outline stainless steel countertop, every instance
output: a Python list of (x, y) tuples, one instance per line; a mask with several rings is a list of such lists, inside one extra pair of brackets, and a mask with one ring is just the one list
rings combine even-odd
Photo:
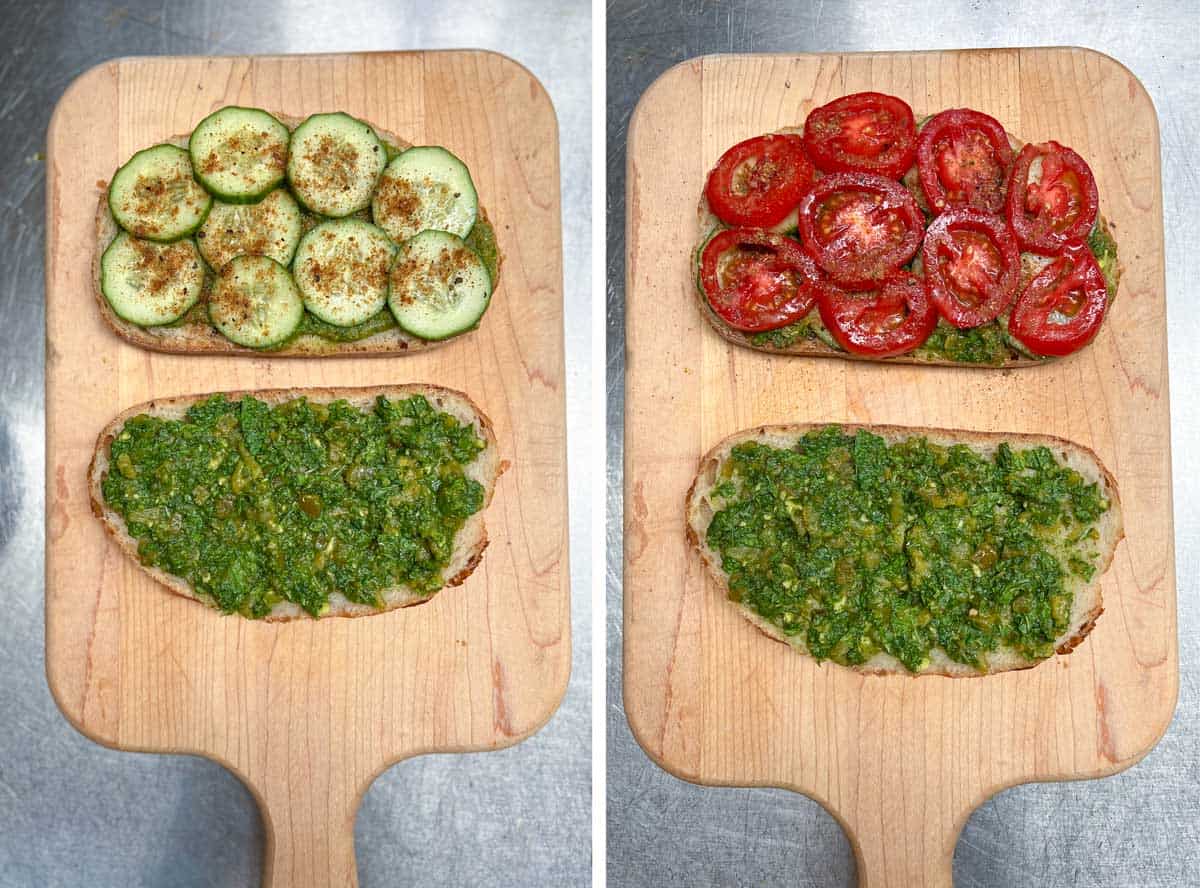
[(1083, 45), (1109, 53), (1132, 69), (1153, 96), (1161, 126), (1166, 241), (1181, 673), (1178, 713), (1167, 735), (1142, 763), (1118, 776), (1097, 781), (1028, 785), (1003, 792), (972, 814), (957, 846), (953, 870), (957, 886), (1195, 886), (1200, 882), (1200, 564), (1195, 555), (1200, 539), (1200, 449), (1195, 446), (1200, 427), (1200, 183), (1196, 170), (1200, 132), (1200, 74), (1195, 37), (1200, 8), (1193, 2), (959, 2), (929, 3), (929, 17), (909, 12), (909, 5), (872, 0), (806, 3), (760, 0), (722, 3), (688, 0), (667, 4), (612, 0), (608, 5), (608, 360), (608, 852), (609, 888), (650, 884), (702, 886), (763, 885), (841, 886), (853, 884), (854, 865), (849, 844), (836, 822), (813, 801), (787, 791), (701, 788), (675, 779), (650, 762), (631, 736), (621, 706), (621, 487), (624, 348), (624, 211), (626, 125), (639, 96), (668, 66), (690, 57), (711, 52), (795, 52), (940, 49), (1029, 45)]
[[(50, 698), (44, 675), (43, 618), (44, 420), (43, 371), (44, 137), (54, 105), (72, 78), (105, 59), (128, 54), (224, 54), (489, 47), (527, 65), (548, 89), (558, 113), (561, 144), (565, 268), (590, 268), (590, 5), (584, 0), (551, 4), (537, 0), (438, 2), (268, 0), (264, 2), (157, 3), (146, 0), (35, 4), (2, 0), (0, 48), (0, 575), (6, 614), (0, 629), (0, 886), (240, 886), (260, 883), (263, 830), (253, 799), (236, 777), (206, 759), (116, 752), (97, 746), (71, 729)], [(601, 505), (591, 497), (590, 468), (602, 458), (598, 437), (588, 426), (590, 281), (569, 270), (565, 283), (574, 647), (572, 679), (562, 707), (543, 731), (513, 749), (487, 754), (419, 757), (395, 766), (377, 780), (364, 798), (355, 826), (362, 885), (584, 885), (590, 875), (590, 611), (589, 514)]]

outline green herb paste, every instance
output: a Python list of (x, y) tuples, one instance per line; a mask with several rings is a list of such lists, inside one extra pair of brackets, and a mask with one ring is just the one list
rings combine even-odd
[(381, 591), (402, 584), (425, 596), (441, 589), (458, 530), (483, 504), (484, 488), (463, 472), (485, 446), (472, 427), (433, 407), (422, 395), (396, 401), (382, 397), (366, 412), (342, 401), (319, 405), (302, 398), (271, 407), (249, 395), (235, 402), (218, 395), (192, 406), (182, 421), (139, 415), (128, 420), (110, 447), (111, 464), (102, 486), (104, 501), (123, 517), (143, 563), (180, 577), (223, 610), (259, 619), (278, 602), (291, 600), (315, 617), (323, 613), (334, 590), (352, 601), (381, 607)]
[(782, 349), (790, 346), (802, 339), (815, 337), (808, 316), (795, 323), (773, 330), (757, 333), (751, 336), (752, 343), (757, 346), (769, 346)]
[(1000, 323), (994, 322), (970, 329), (959, 329), (940, 319), (938, 324), (925, 342), (915, 350), (915, 355), (933, 358), (941, 358), (957, 362), (975, 364), (1002, 364), (1010, 355), (1009, 346), (1005, 339)]
[(953, 660), (984, 670), (984, 654), (1006, 645), (1033, 662), (1050, 656), (1069, 622), (1075, 583), (1092, 579), (1098, 557), (1097, 520), (1109, 507), (1097, 486), (1058, 462), (1045, 446), (1017, 451), (1003, 443), (991, 458), (962, 445), (940, 446), (918, 437), (892, 444), (864, 430), (850, 436), (833, 426), (805, 434), (793, 448), (782, 449), (751, 442), (736, 446), (722, 467), (713, 495), (715, 514), (706, 536), (730, 577), (729, 594), (790, 636), (800, 635), (815, 658), (859, 665), (884, 650), (916, 673), (928, 665), (932, 648), (939, 647)]
[[(338, 342), (355, 342), (380, 332), (395, 328), (397, 324), (390, 310), (386, 308), (363, 322), (355, 325), (344, 327), (331, 324), (306, 311), (296, 332), (297, 335), (315, 335), (329, 341)], [(280, 346), (281, 348), (291, 344), (291, 338)]]

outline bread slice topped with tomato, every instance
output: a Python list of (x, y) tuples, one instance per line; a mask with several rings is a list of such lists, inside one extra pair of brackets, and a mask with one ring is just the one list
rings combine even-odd
[(1099, 193), (1090, 167), (1078, 153), (1060, 143), (1023, 144), (995, 119), (974, 109), (950, 109), (918, 121), (902, 99), (878, 93), (860, 93), (842, 97), (812, 111), (802, 126), (747, 139), (726, 151), (708, 176), (700, 208), (701, 239), (694, 256), (698, 301), (708, 321), (726, 340), (761, 351), (940, 365), (1023, 366), (1074, 353), (1095, 337), (1118, 290), (1120, 267), (1111, 227), (1099, 211)]

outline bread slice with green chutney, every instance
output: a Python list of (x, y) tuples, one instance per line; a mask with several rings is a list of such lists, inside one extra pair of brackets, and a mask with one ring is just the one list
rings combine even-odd
[[(1060, 438), (1039, 435), (986, 433), (899, 426), (845, 424), (834, 427), (850, 437), (862, 430), (883, 439), (887, 446), (917, 438), (939, 447), (963, 445), (978, 456), (991, 460), (1005, 443), (1014, 452), (1046, 448), (1056, 464), (1074, 471), (1082, 480), (1081, 489), (1093, 484), (1101, 502), (1107, 501), (1107, 508), (1091, 521), (1087, 537), (1089, 554), (1094, 556), (1091, 572), (1062, 569), (1064, 590), (1072, 595), (1066, 623), (1045, 653), (1068, 654), (1088, 637), (1103, 609), (1100, 578), (1110, 564), (1123, 532), (1119, 493), (1114, 478), (1090, 449)], [(779, 620), (768, 620), (742, 596), (730, 594), (731, 578), (721, 552), (710, 543), (709, 530), (716, 515), (738, 498), (724, 483), (732, 473), (725, 468), (735, 447), (750, 442), (783, 450), (794, 450), (805, 435), (831, 429), (829, 424), (760, 426), (731, 435), (712, 448), (702, 459), (685, 503), (687, 538), (701, 558), (717, 586), (750, 622), (771, 638), (785, 643), (801, 654), (813, 656), (805, 630), (794, 627), (786, 633)], [(982, 653), (976, 665), (951, 658), (943, 648), (933, 644), (915, 669), (874, 643), (863, 662), (845, 662), (843, 667), (867, 674), (936, 675), (966, 677), (1034, 667), (1045, 657), (1031, 658), (1004, 643)], [(789, 514), (793, 508), (803, 517), (793, 517), (802, 537), (808, 516), (803, 516), (803, 503), (785, 501)], [(906, 542), (901, 550), (909, 565), (916, 564)], [(761, 553), (738, 553), (734, 556), (745, 560), (762, 557)], [(846, 606), (844, 596), (831, 607)], [(828, 607), (828, 598), (818, 608)], [(1061, 563), (1066, 557), (1055, 553)]]
[[(491, 421), (466, 394), (426, 383), (355, 388), (297, 388), (219, 393), (232, 403), (247, 395), (272, 407), (304, 397), (310, 404), (328, 405), (336, 401), (344, 401), (361, 412), (370, 412), (381, 395), (394, 402), (422, 395), (434, 410), (446, 414), (472, 431), (484, 445), (471, 461), (462, 463), (462, 475), (482, 488), (482, 505), (465, 519), (455, 534), (452, 553), (440, 573), (441, 589), (462, 585), (477, 567), (489, 542), (483, 515), (492, 497), (497, 480), (508, 465), (500, 457)], [(145, 573), (177, 595), (220, 608), (213, 596), (199, 592), (185, 579), (139, 559), (139, 540), (132, 535), (123, 515), (106, 502), (103, 486), (109, 471), (115, 471), (110, 448), (131, 418), (146, 415), (168, 420), (182, 420), (192, 406), (214, 397), (214, 393), (152, 400), (132, 407), (119, 414), (99, 434), (87, 477), (92, 510), (114, 541)], [(319, 617), (353, 617), (375, 614), (428, 601), (437, 591), (419, 590), (402, 584), (376, 591), (380, 606), (350, 600), (338, 591), (332, 591)], [(298, 603), (287, 599), (276, 601), (262, 618), (268, 621), (281, 621), (310, 616)]]

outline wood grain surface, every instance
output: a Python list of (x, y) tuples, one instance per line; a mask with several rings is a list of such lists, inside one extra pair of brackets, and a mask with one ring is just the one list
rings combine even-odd
[[(1178, 683), (1159, 141), (1156, 116), (1146, 91), (1129, 71), (1105, 55), (1082, 49), (1020, 50), (784, 56), (708, 56), (671, 68), (644, 94), (629, 127), (625, 504), (624, 702), (635, 736), (655, 762), (684, 779), (704, 784), (788, 787), (824, 804), (848, 831), (863, 886), (949, 886), (954, 843), (971, 810), (989, 795), (1019, 782), (1094, 777), (1115, 773), (1139, 760), (1163, 734), (1174, 710)], [(710, 329), (693, 303), (690, 255), (696, 239), (695, 209), (707, 172), (726, 148), (744, 138), (802, 122), (811, 109), (839, 95), (863, 90), (890, 92), (908, 100), (918, 115), (963, 105), (985, 111), (1026, 141), (1059, 140), (1081, 152), (1096, 173), (1103, 211), (1113, 222), (1125, 271), (1117, 301), (1097, 339), (1081, 353), (1046, 366), (1004, 371), (899, 366), (768, 355), (729, 345)], [(1091, 447), (1117, 476), (1128, 534), (1102, 584), (1106, 612), (1081, 648), (1025, 671), (965, 679), (862, 676), (831, 664), (819, 665), (758, 633), (718, 592), (685, 540), (683, 502), (702, 453), (731, 432), (759, 424), (826, 421), (883, 423), (1059, 435)]]
[[(414, 754), (497, 749), (518, 742), (547, 722), (565, 690), (570, 665), (560, 224), (557, 125), (549, 97), (531, 74), (505, 57), (480, 51), (251, 58), (128, 58), (106, 63), (76, 79), (57, 108), (48, 132), (47, 281), (47, 672), (53, 695), (70, 721), (90, 738), (120, 749), (206, 754), (238, 773), (262, 805), (268, 840), (265, 883), (274, 886), (354, 885), (353, 826), (358, 800), (373, 778), (390, 764)], [(157, 354), (130, 346), (103, 326), (91, 297), (89, 274), (97, 186), (136, 150), (189, 129), (215, 108), (232, 102), (298, 115), (342, 109), (415, 142), (447, 145), (468, 164), (507, 258), (500, 286), (479, 330), (437, 350), (394, 358), (271, 359)], [(265, 624), (228, 616), (168, 594), (122, 555), (87, 508), (86, 469), (98, 431), (123, 408), (150, 398), (230, 389), (391, 384), (430, 381), (467, 392), (493, 421), (502, 456), (511, 462), (485, 515), (491, 543), (475, 575), (422, 606), (364, 618)]]

